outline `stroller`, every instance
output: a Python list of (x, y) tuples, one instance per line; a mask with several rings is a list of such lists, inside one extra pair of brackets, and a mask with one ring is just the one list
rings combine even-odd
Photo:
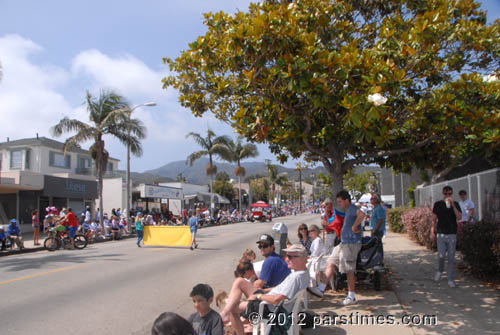
[[(362, 238), (362, 246), (357, 258), (355, 275), (358, 282), (361, 283), (368, 280), (372, 282), (376, 291), (381, 290), (380, 274), (383, 270), (383, 248), (382, 241), (376, 237), (367, 237)], [(337, 291), (344, 287), (347, 278), (346, 274), (342, 274), (338, 270), (334, 278), (331, 282), (332, 289)]]

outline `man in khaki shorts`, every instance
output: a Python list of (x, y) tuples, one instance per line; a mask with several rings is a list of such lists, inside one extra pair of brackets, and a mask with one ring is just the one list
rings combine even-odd
[(343, 304), (348, 305), (356, 303), (355, 294), (355, 273), (357, 256), (361, 248), (361, 240), (362, 234), (360, 229), (360, 225), (364, 218), (365, 214), (351, 203), (351, 199), (349, 193), (344, 190), (336, 194), (337, 202), (340, 207), (345, 210), (345, 217), (344, 224), (341, 231), (341, 243), (334, 248), (331, 255), (327, 260), (326, 279), (316, 287), (307, 288), (309, 292), (319, 297), (323, 297), (324, 291), (328, 282), (335, 272), (335, 266), (339, 267), (339, 272), (347, 274), (349, 295), (344, 299)]

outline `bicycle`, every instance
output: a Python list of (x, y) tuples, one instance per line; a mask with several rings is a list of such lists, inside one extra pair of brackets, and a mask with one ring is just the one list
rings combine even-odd
[[(44, 243), (44, 247), (49, 251), (54, 251), (61, 248), (61, 245), (65, 249), (70, 249), (72, 245), (71, 240), (66, 230), (57, 230), (57, 228), (53, 228), (49, 230), (51, 235), (45, 239)], [(87, 237), (82, 234), (75, 234), (74, 239), (74, 245), (76, 249), (83, 249), (87, 246), (88, 242)]]

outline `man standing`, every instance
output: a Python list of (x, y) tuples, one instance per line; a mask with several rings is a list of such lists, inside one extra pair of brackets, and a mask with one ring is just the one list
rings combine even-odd
[(455, 288), (453, 272), (456, 247), (457, 221), (461, 221), (461, 212), (460, 205), (456, 202), (452, 200), (453, 189), (449, 186), (445, 186), (443, 189), (443, 200), (437, 201), (433, 207), (433, 223), (431, 231), (431, 238), (435, 241), (437, 238), (438, 258), (438, 270), (435, 274), (434, 279), (436, 282), (440, 280), (441, 275), (444, 270), (444, 264), (446, 253), (448, 257), (448, 266), (447, 271), (448, 285)]
[(290, 270), (286, 262), (282, 260), (280, 256), (275, 253), (274, 239), (270, 235), (262, 234), (256, 243), (262, 255), (265, 259), (258, 280), (255, 281), (254, 286), (259, 289), (273, 287), (279, 284), (290, 274)]
[(373, 194), (370, 199), (372, 206), (374, 207), (371, 215), (370, 220), (371, 236), (376, 236), (381, 240), (385, 234), (386, 228), (385, 230), (386, 222), (386, 214), (384, 208), (382, 207), (380, 198), (377, 194)]
[(460, 221), (462, 223), (472, 223), (473, 221), (474, 216), (475, 212), (475, 206), (473, 202), (469, 199), (467, 199), (467, 193), (464, 189), (459, 191), (459, 196), (461, 200), (459, 203), (461, 211), (462, 217)]
[(190, 248), (192, 251), (193, 249), (198, 247), (198, 244), (196, 242), (196, 235), (199, 224), (199, 219), (197, 215), (198, 214), (194, 214), (189, 220), (189, 224), (192, 237), (192, 242)]
[(345, 210), (345, 217), (343, 226), (341, 232), (341, 243), (335, 247), (331, 255), (327, 260), (326, 277), (325, 281), (321, 283), (316, 287), (307, 288), (309, 292), (318, 297), (323, 297), (326, 285), (335, 272), (335, 267), (338, 267), (340, 272), (347, 274), (348, 286), (348, 295), (343, 302), (344, 305), (356, 304), (355, 293), (355, 273), (357, 256), (361, 248), (361, 234), (360, 225), (365, 216), (364, 213), (351, 203), (351, 199), (349, 193), (344, 190), (336, 195), (338, 205)]
[(325, 249), (327, 254), (331, 253), (335, 245), (335, 241), (337, 236), (335, 230), (330, 227), (329, 219), (331, 219), (334, 214), (332, 201), (330, 198), (326, 198), (323, 203), (325, 213), (322, 215), (322, 219), (321, 224), (324, 228), (326, 233), (325, 240)]

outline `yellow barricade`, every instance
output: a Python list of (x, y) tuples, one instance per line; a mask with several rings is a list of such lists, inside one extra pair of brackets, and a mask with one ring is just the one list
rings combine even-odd
[(161, 246), (185, 246), (189, 247), (191, 244), (191, 234), (189, 226), (144, 226), (144, 245)]

